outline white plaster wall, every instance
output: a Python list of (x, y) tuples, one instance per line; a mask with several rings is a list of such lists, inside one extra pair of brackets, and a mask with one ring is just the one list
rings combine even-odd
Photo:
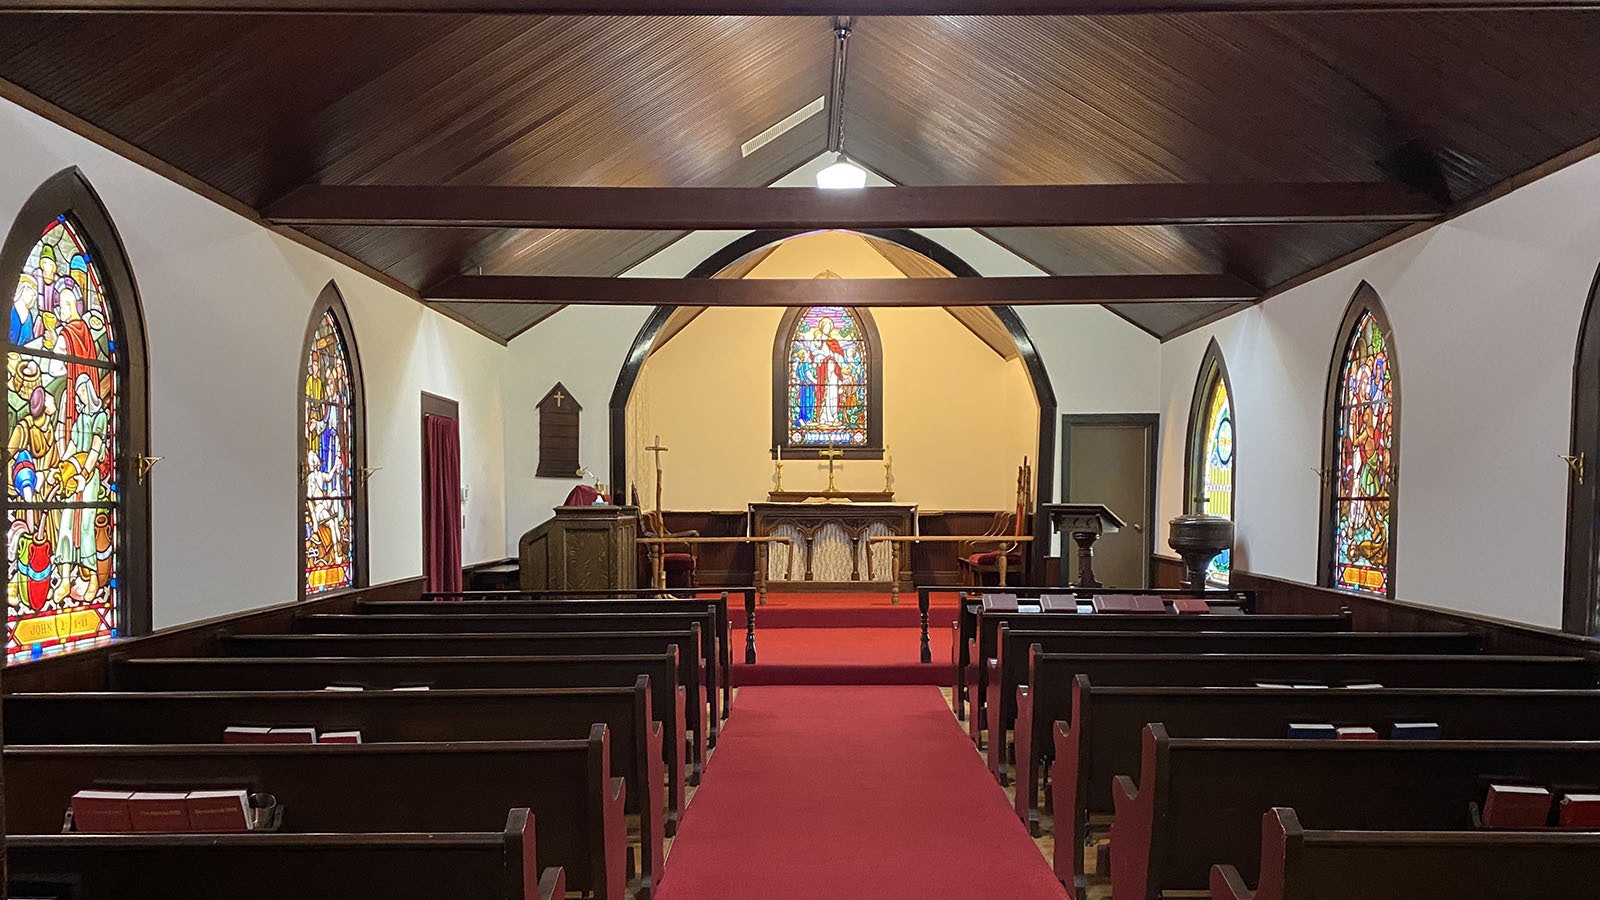
[(374, 583), (421, 575), (420, 390), (461, 400), (463, 481), (470, 491), (462, 557), (467, 563), (500, 557), (505, 543), (503, 436), (500, 394), (505, 348), (320, 254), (302, 247), (7, 101), (0, 101), (0, 225), (9, 228), (25, 199), (48, 177), (70, 165), (80, 168), (99, 194), (124, 242), (147, 319), (152, 453), (166, 457), (152, 474), (154, 618), (158, 628), (295, 598), (301, 549), (296, 457), (302, 343), (311, 306), (327, 281), (335, 279), (348, 305), (364, 371), (368, 405), (369, 465), (384, 467), (370, 480), (371, 579)]
[[(1402, 395), (1394, 577), (1398, 598), (1557, 628), (1561, 619), (1567, 469), (1556, 457), (1569, 447), (1573, 360), (1581, 319), (1600, 254), (1600, 160), (1591, 157), (1471, 212), (1163, 347), (1161, 373), (1165, 435), (1160, 487), (1162, 521), (1182, 512), (1184, 431), (1199, 363), (1209, 337), (1215, 334), (1227, 360), (1235, 397), (1239, 547), (1236, 564), (1251, 571), (1313, 583), (1317, 580), (1318, 488), (1324, 395), (1337, 329), (1347, 303), (1363, 279), (1377, 290), (1392, 322)], [(1485, 522), (1497, 526), (1493, 552), (1479, 538)]]

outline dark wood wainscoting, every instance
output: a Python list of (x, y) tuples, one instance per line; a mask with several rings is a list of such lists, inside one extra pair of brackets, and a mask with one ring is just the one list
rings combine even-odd
[[(115, 657), (140, 658), (169, 656), (198, 657), (218, 655), (222, 636), (228, 634), (266, 634), (287, 632), (294, 617), (302, 613), (341, 613), (353, 611), (355, 600), (418, 600), (425, 588), (422, 576), (366, 587), (336, 592), (314, 599), (263, 607), (162, 629), (145, 636), (116, 641), (103, 646), (34, 661), (15, 664), (4, 668), (3, 691), (9, 693), (52, 691), (98, 691), (108, 689), (109, 659)], [(493, 560), (464, 567), (469, 576), (476, 569), (500, 564), (503, 560)]]
[[(755, 562), (753, 545), (743, 544), (708, 544), (699, 546), (699, 560), (696, 583), (701, 587), (739, 586), (752, 584)], [(930, 542), (914, 545), (911, 556), (915, 584), (960, 584), (962, 575), (957, 560), (958, 545), (950, 542)], [(747, 511), (665, 511), (666, 529), (672, 532), (696, 531), (702, 536), (738, 536), (747, 534)], [(962, 511), (918, 511), (918, 532), (927, 535), (985, 534), (992, 527), (998, 514), (998, 510), (966, 510)], [(641, 552), (639, 563), (639, 584), (649, 584), (650, 573), (647, 556)]]
[(1349, 608), (1357, 631), (1464, 631), (1483, 634), (1487, 653), (1510, 654), (1600, 656), (1600, 641), (1554, 630), (1471, 613), (1451, 610), (1371, 595), (1350, 593), (1269, 576), (1259, 575), (1235, 569), (1232, 573), (1231, 585), (1234, 589), (1257, 591), (1257, 612), (1271, 614), (1326, 614)]
[(1156, 554), (1151, 556), (1151, 575), (1152, 587), (1159, 589), (1178, 589), (1184, 587), (1185, 570), (1183, 562), (1177, 558)]

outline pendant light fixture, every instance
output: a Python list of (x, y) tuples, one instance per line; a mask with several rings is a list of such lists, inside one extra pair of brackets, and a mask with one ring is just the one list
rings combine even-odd
[(835, 161), (816, 174), (817, 187), (825, 189), (859, 189), (865, 186), (867, 174), (863, 169), (848, 161), (843, 151), (845, 100), (845, 81), (848, 59), (848, 43), (852, 29), (852, 19), (848, 17), (837, 17), (832, 21), (835, 38), (832, 82), (830, 96), (831, 110), (828, 149), (835, 154)]

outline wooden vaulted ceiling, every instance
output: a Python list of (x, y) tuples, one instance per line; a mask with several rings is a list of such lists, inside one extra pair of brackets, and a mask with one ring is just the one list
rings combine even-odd
[[(0, 78), (258, 211), (304, 184), (761, 186), (825, 150), (827, 116), (814, 116), (745, 159), (738, 145), (828, 90), (833, 38), (828, 18), (392, 15), (0, 14)], [(1452, 201), (1463, 202), (1600, 136), (1600, 80), (1592, 76), (1592, 50), (1600, 44), (1600, 10), (1259, 13), (1033, 17), (933, 16), (857, 19), (851, 43), (844, 150), (891, 181), (910, 185), (1374, 181), (1438, 174)], [(1404, 227), (1369, 223), (991, 228), (987, 234), (1051, 274), (1229, 273), (1271, 291)], [(302, 231), (420, 293), (459, 273), (613, 276), (680, 238), (680, 232), (322, 226)], [(1179, 333), (1233, 303), (1114, 304), (1112, 309), (1159, 337)], [(550, 314), (554, 307), (452, 302), (450, 309), (505, 340)]]

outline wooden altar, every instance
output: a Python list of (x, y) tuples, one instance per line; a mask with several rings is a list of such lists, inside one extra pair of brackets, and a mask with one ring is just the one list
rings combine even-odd
[[(877, 589), (891, 590), (894, 568), (891, 549), (881, 544), (869, 545), (868, 536), (916, 534), (917, 506), (884, 502), (762, 502), (749, 504), (751, 534), (757, 536), (787, 536), (792, 541), (788, 550), (774, 546), (767, 558), (767, 583), (770, 591)], [(901, 589), (911, 588), (909, 567), (900, 573)], [(785, 553), (794, 553), (791, 564)], [(879, 580), (869, 581), (869, 572)], [(874, 554), (869, 565), (868, 554)]]

